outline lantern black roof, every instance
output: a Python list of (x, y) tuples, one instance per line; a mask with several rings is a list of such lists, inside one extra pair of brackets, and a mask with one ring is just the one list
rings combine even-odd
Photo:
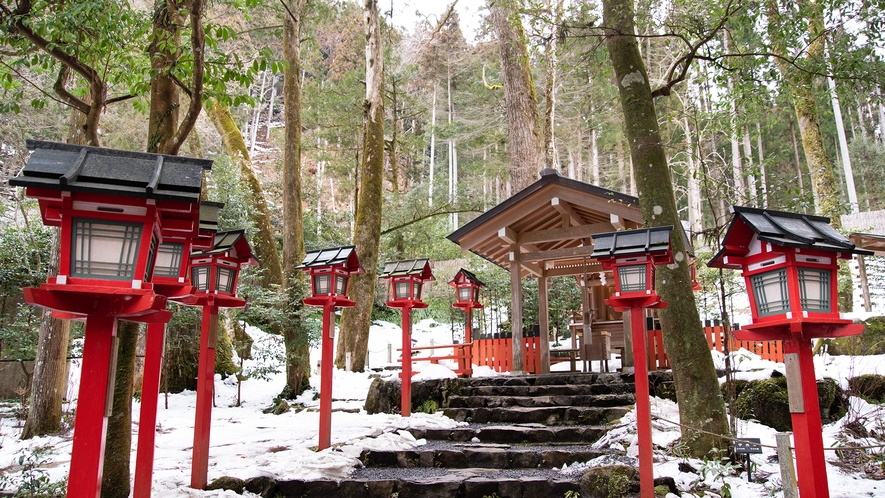
[(670, 233), (674, 227), (671, 226), (655, 227), (603, 233), (593, 235), (594, 245), (594, 250), (591, 257), (596, 258), (604, 258), (642, 254), (652, 254), (669, 251), (670, 242)]
[(477, 278), (474, 273), (471, 272), (462, 268), (461, 268), (455, 276), (449, 283), (451, 285), (455, 284), (458, 280), (459, 274), (466, 280), (471, 282), (480, 287), (485, 287), (486, 285)]
[(419, 276), (423, 281), (435, 280), (430, 269), (429, 259), (425, 258), (421, 259), (407, 260), (390, 262), (386, 262), (384, 268), (378, 276), (384, 278), (388, 278), (398, 276)]
[(825, 251), (868, 255), (873, 253), (858, 248), (829, 224), (830, 219), (826, 217), (738, 206), (733, 206), (732, 211), (734, 215), (722, 242), (722, 248), (707, 264), (711, 267), (740, 268), (740, 265), (725, 264), (725, 256), (745, 256), (749, 251), (749, 245), (754, 235), (761, 241), (782, 247), (816, 249)]
[(237, 259), (244, 264), (257, 264), (258, 260), (253, 254), (245, 235), (245, 230), (239, 230), (224, 232), (219, 232), (215, 235), (214, 246), (212, 250), (198, 251), (194, 252), (192, 256), (196, 257), (229, 253), (230, 257)]
[(32, 152), (21, 174), (9, 181), (10, 185), (76, 192), (83, 192), (196, 203), (199, 202), (203, 169), (211, 169), (212, 161), (160, 154), (146, 153), (34, 140), (27, 140), (26, 145)]
[(340, 266), (344, 265), (346, 270), (352, 273), (363, 273), (363, 270), (359, 263), (355, 249), (355, 246), (345, 246), (341, 247), (314, 250), (307, 252), (301, 264), (295, 268), (305, 270), (312, 268)]
[(219, 211), (223, 208), (224, 204), (219, 202), (201, 201), (200, 206), (200, 222), (199, 231), (207, 231), (216, 232), (218, 228)]

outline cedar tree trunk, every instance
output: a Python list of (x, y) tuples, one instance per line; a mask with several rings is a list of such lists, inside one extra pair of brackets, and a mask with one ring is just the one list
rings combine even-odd
[[(666, 351), (670, 359), (678, 398), (681, 423), (685, 426), (723, 435), (728, 434), (727, 416), (711, 355), (704, 334), (691, 286), (689, 264), (676, 207), (672, 181), (659, 131), (655, 107), (644, 63), (639, 51), (635, 32), (632, 0), (604, 0), (603, 5), (604, 23), (607, 28), (606, 41), (618, 85), (626, 132), (637, 174), (636, 178), (645, 226), (674, 225), (671, 241), (675, 263), (657, 268), (657, 290), (669, 307), (660, 311)], [(712, 448), (727, 449), (726, 440), (688, 429), (682, 429), (684, 447), (694, 457), (706, 457)]]
[(351, 366), (354, 371), (364, 371), (368, 345), (368, 337), (374, 300), (381, 227), (384, 161), (383, 69), (380, 25), (377, 0), (364, 0), (364, 15), (366, 34), (366, 99), (363, 105), (366, 125), (360, 179), (358, 203), (356, 211), (354, 239), (359, 260), (366, 273), (352, 276), (348, 296), (357, 304), (343, 311), (335, 361), (338, 368), (345, 368), (346, 353), (351, 352)]
[[(286, 277), (287, 295), (292, 297), (291, 302), (300, 306), (305, 279), (302, 271), (294, 269), (302, 262), (305, 254), (302, 202), (301, 153), (302, 147), (300, 39), (306, 0), (289, 0), (284, 26), (283, 49), (288, 66), (284, 72), (284, 97), (285, 135), (283, 170), (283, 267)], [(284, 328), (284, 337), (287, 353), (287, 367), (286, 371), (287, 385), (298, 395), (306, 388), (310, 370), (308, 334), (302, 326)]]
[(517, 0), (489, 0), (489, 7), (502, 61), (502, 72), (510, 151), (510, 175), (513, 192), (517, 192), (537, 180), (539, 171), (543, 168), (542, 139), (537, 101), (529, 60), (525, 35), (519, 16)]
[[(806, 71), (787, 62), (789, 55), (781, 27), (783, 22), (777, 2), (769, 0), (766, 4), (768, 20), (768, 30), (771, 40), (775, 63), (789, 89), (798, 120), (803, 147), (811, 174), (812, 184), (818, 203), (819, 214), (829, 217), (834, 228), (841, 228), (839, 192), (833, 166), (824, 146), (814, 89), (814, 74), (810, 71)], [(823, 61), (825, 44), (822, 5), (814, 0), (806, 0), (807, 9), (801, 9), (808, 14), (809, 45), (806, 60), (812, 64)]]
[[(70, 321), (53, 318), (51, 310), (45, 309), (42, 312), (35, 363), (30, 388), (30, 401), (28, 413), (21, 436), (22, 440), (58, 432), (61, 426), (63, 400), (67, 389), (67, 354), (69, 341)], [(50, 275), (57, 274), (59, 262), (59, 230), (55, 229), (52, 237)]]
[(133, 322), (119, 321), (117, 333), (118, 342), (112, 413), (107, 422), (107, 441), (105, 451), (101, 490), (101, 498), (127, 498), (130, 493), (130, 473), (132, 421), (131, 415), (137, 343), (140, 325)]

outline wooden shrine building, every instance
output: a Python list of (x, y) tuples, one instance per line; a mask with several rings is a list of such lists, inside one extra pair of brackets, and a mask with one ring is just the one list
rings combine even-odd
[[(523, 327), (521, 278), (538, 278), (541, 373), (550, 372), (547, 283), (551, 276), (575, 276), (582, 289), (583, 335), (589, 342), (594, 324), (608, 323), (622, 329), (621, 316), (605, 306), (604, 300), (611, 292), (611, 283), (607, 287), (604, 271), (599, 263), (590, 257), (593, 251), (593, 234), (640, 227), (642, 222), (638, 198), (560, 176), (554, 169), (544, 169), (540, 179), (463, 226), (447, 237), (464, 251), (469, 251), (510, 271), (512, 295), (511, 308), (511, 323), (513, 344), (523, 344)], [(524, 373), (523, 347), (513, 347), (512, 371)]]

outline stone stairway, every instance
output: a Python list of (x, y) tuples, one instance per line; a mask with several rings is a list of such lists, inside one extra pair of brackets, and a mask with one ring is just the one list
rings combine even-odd
[(563, 465), (584, 462), (606, 453), (589, 447), (633, 407), (634, 401), (633, 375), (568, 373), (529, 376), (447, 380), (413, 384), (413, 406), (433, 396), (445, 415), (468, 425), (451, 429), (410, 430), (413, 436), (428, 442), (411, 450), (385, 451), (363, 451), (360, 458), (364, 466), (345, 481), (277, 481), (249, 491), (270, 497), (342, 497), (503, 498), (561, 498), (580, 494), (580, 475), (564, 475), (558, 471)]

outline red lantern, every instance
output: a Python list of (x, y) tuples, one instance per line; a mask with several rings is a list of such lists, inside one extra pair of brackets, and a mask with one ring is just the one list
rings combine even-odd
[(640, 482), (642, 498), (654, 498), (651, 422), (648, 381), (647, 344), (644, 325), (643, 308), (663, 308), (667, 306), (655, 292), (655, 264), (670, 264), (673, 260), (670, 244), (670, 233), (673, 226), (665, 226), (599, 234), (594, 236), (594, 250), (592, 257), (597, 258), (604, 268), (613, 272), (616, 292), (606, 303), (620, 311), (630, 311), (632, 344), (634, 357), (637, 410), (637, 428), (639, 443)]
[(402, 363), (401, 416), (410, 416), (411, 412), (411, 308), (427, 308), (429, 306), (421, 300), (421, 293), (425, 282), (435, 280), (431, 272), (428, 258), (412, 260), (391, 262), (386, 263), (384, 268), (378, 277), (389, 279), (391, 300), (387, 302), (388, 306), (402, 309)]
[(192, 253), (190, 257), (191, 281), (195, 289), (194, 294), (180, 299), (183, 304), (203, 306), (200, 346), (200, 358), (198, 368), (197, 395), (192, 465), (191, 488), (203, 489), (207, 486), (209, 442), (214, 381), (214, 373), (217, 333), (218, 312), (221, 307), (232, 308), (245, 306), (245, 301), (235, 295), (239, 272), (243, 267), (258, 263), (246, 239), (244, 230), (215, 233), (212, 247)]
[(354, 246), (341, 247), (311, 251), (306, 254), (301, 264), (297, 268), (308, 272), (311, 284), (312, 295), (302, 300), (305, 304), (323, 307), (323, 321), (321, 363), (320, 410), (318, 442), (319, 451), (328, 448), (331, 444), (331, 421), (332, 377), (334, 326), (332, 314), (336, 307), (351, 307), (355, 305), (347, 296), (350, 275), (365, 273), (359, 263)]
[(826, 498), (829, 494), (821, 431), (821, 421), (811, 343), (814, 338), (848, 336), (861, 334), (865, 326), (841, 318), (837, 309), (837, 260), (850, 259), (852, 254), (872, 254), (859, 249), (829, 225), (829, 218), (792, 213), (734, 206), (734, 216), (722, 243), (722, 248), (709, 263), (709, 267), (740, 269), (744, 276), (750, 300), (753, 323), (733, 332), (739, 340), (783, 341), (784, 359), (795, 443), (799, 490), (802, 497)]
[(62, 313), (67, 317), (86, 317), (82, 375), (79, 393), (67, 497), (99, 497), (102, 476), (105, 427), (113, 396), (113, 386), (108, 374), (115, 369), (114, 358), (117, 318), (164, 323), (172, 316), (165, 310), (166, 296), (156, 294), (151, 282), (156, 251), (165, 234), (191, 234), (197, 217), (203, 169), (211, 167), (211, 161), (29, 140), (27, 145), (33, 152), (20, 176), (9, 181), (11, 185), (25, 187), (27, 196), (38, 199), (44, 224), (60, 227), (60, 255), (59, 272), (38, 288), (23, 289), (26, 301)]
[(462, 268), (448, 284), (456, 289), (456, 301), (452, 306), (466, 310), (483, 308), (479, 301), (480, 288), (486, 286), (474, 274)]

